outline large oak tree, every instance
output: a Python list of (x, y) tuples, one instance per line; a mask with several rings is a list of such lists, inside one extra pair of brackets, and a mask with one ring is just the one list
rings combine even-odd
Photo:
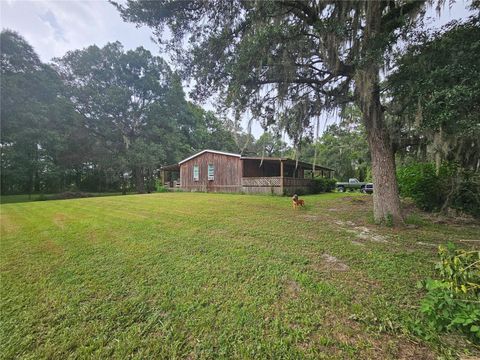
[(132, 175), (138, 192), (145, 192), (148, 182), (158, 164), (175, 158), (174, 151), (180, 149), (178, 138), (182, 132), (189, 132), (188, 116), (184, 114), (186, 106), (182, 87), (178, 79), (163, 60), (143, 48), (125, 51), (119, 42), (108, 44), (102, 48), (91, 46), (82, 50), (71, 51), (61, 58), (55, 60), (55, 66), (62, 79), (67, 86), (69, 98), (78, 113), (82, 116), (84, 125), (92, 135), (101, 141), (105, 150), (106, 161), (118, 172)]

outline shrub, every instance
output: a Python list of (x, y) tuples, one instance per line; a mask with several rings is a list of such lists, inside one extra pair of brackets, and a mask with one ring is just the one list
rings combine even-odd
[(58, 194), (50, 195), (47, 200), (59, 200), (70, 199), (81, 198), (92, 197), (93, 195), (89, 193), (81, 192), (77, 191), (77, 192), (70, 191), (66, 191)]
[(407, 197), (411, 197), (417, 206), (422, 209), (428, 211), (440, 210), (450, 208), (458, 210), (480, 218), (480, 186), (479, 175), (459, 168), (455, 163), (444, 163), (436, 174), (434, 163), (418, 163), (416, 164), (402, 167), (397, 170), (397, 177), (399, 185), (400, 195)]
[(398, 168), (397, 175), (400, 193), (403, 196), (412, 198), (417, 206), (424, 210), (431, 211), (440, 208), (442, 204), (442, 194), (439, 190), (439, 180), (435, 172), (435, 166), (430, 163), (420, 163), (412, 165)]
[(155, 182), (155, 188), (156, 192), (160, 192), (160, 193), (164, 192), (168, 192), (169, 190), (163, 185), (159, 179), (156, 179)]
[(330, 192), (334, 190), (336, 181), (335, 179), (326, 178), (322, 177), (313, 178), (314, 182), (313, 192), (316, 193)]
[(466, 334), (476, 341), (480, 341), (480, 251), (458, 250), (451, 242), (447, 247), (439, 246), (440, 261), (436, 267), (441, 278), (436, 280), (428, 279), (423, 285), (427, 291), (427, 296), (421, 301), (421, 312), (426, 316), (430, 326), (437, 331), (450, 331), (457, 330)]
[(455, 192), (450, 206), (455, 209), (459, 210), (476, 217), (480, 217), (480, 175), (469, 172), (463, 172), (461, 180)]

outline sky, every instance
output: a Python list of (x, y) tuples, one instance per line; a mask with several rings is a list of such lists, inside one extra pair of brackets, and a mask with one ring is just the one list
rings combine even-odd
[[(127, 50), (141, 46), (162, 57), (169, 62), (169, 55), (160, 53), (159, 49), (152, 39), (152, 31), (146, 27), (137, 28), (134, 24), (124, 22), (115, 7), (105, 0), (76, 1), (72, 0), (53, 1), (45, 0), (0, 0), (0, 25), (2, 29), (6, 28), (17, 31), (31, 44), (44, 62), (48, 62), (55, 57), (61, 57), (68, 51), (83, 48), (93, 44), (102, 46), (109, 42), (120, 41)], [(435, 10), (431, 9), (426, 15), (432, 19), (427, 23), (433, 27), (439, 27), (454, 19), (466, 18), (469, 13), (466, 9), (470, 1), (458, 0), (452, 4), (448, 1), (440, 17), (436, 16)], [(253, 124), (252, 129), (253, 136), (258, 137), (263, 132), (258, 124)], [(205, 108), (211, 109), (210, 105), (206, 103)]]

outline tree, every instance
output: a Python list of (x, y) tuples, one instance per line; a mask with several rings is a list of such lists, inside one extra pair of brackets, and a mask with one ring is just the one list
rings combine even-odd
[(255, 147), (257, 148), (257, 155), (261, 156), (272, 157), (279, 157), (283, 156), (288, 149), (287, 144), (282, 140), (280, 132), (274, 130), (264, 132), (255, 143)]
[[(61, 95), (63, 91), (62, 83), (51, 67), (41, 62), (34, 50), (20, 35), (13, 31), (5, 30), (0, 33), (1, 55), (1, 142), (0, 146), (1, 154), (1, 179), (2, 193), (29, 193), (50, 190), (52, 186), (56, 186), (53, 178), (61, 179), (61, 166), (60, 156), (66, 148), (65, 134), (69, 132), (79, 133), (71, 129), (75, 128), (72, 109)], [(71, 146), (75, 146), (76, 142), (71, 142)]]
[(229, 152), (237, 152), (238, 150), (232, 131), (231, 133), (222, 121), (211, 111), (207, 111), (199, 106), (192, 103), (188, 103), (188, 109), (194, 120), (194, 133), (193, 131), (189, 142), (191, 145), (190, 153), (198, 152), (205, 149), (211, 149)]
[(416, 34), (408, 47), (398, 55), (396, 63), (397, 67), (394, 73), (390, 75), (385, 87), (391, 100), (388, 107), (392, 120), (392, 126), (398, 140), (396, 146), (401, 154), (422, 161), (435, 161), (437, 173), (443, 160), (457, 162), (462, 168), (479, 172), (480, 136), (480, 59), (478, 55), (480, 47), (480, 18), (473, 17), (464, 23), (452, 22), (439, 31), (429, 34), (423, 31)]
[(340, 180), (345, 180), (349, 178), (357, 178), (361, 181), (366, 181), (371, 164), (365, 133), (365, 130), (361, 122), (361, 113), (356, 107), (348, 106), (341, 111), (339, 123), (330, 125), (325, 131), (319, 139), (312, 143), (304, 144), (300, 155), (300, 159), (320, 165), (326, 166), (335, 169), (335, 176)]
[(385, 59), (406, 29), (420, 14), (427, 1), (336, 1), (332, 0), (308, 1), (234, 1), (230, 0), (210, 2), (201, 0), (155, 1), (129, 1), (124, 5), (116, 4), (124, 19), (154, 28), (161, 43), (163, 31), (168, 28), (171, 34), (169, 46), (176, 51), (176, 57), (183, 66), (184, 76), (193, 76), (196, 80), (195, 97), (202, 99), (220, 91), (225, 105), (234, 107), (238, 113), (248, 110), (266, 126), (278, 121), (296, 143), (300, 142), (302, 131), (308, 127), (311, 119), (325, 109), (354, 101), (362, 111), (372, 160), (372, 170), (376, 188), (374, 195), (374, 218), (380, 222), (392, 216), (395, 223), (402, 222), (393, 151), (385, 123), (384, 110), (380, 97), (380, 70), (385, 67)]
[(133, 176), (137, 192), (146, 192), (146, 178), (152, 178), (155, 169), (159, 164), (176, 158), (174, 151), (169, 149), (179, 149), (174, 146), (181, 134), (190, 131), (179, 124), (185, 111), (186, 103), (180, 81), (171, 71), (165, 61), (141, 47), (125, 52), (121, 44), (117, 42), (108, 44), (102, 48), (91, 46), (85, 49), (69, 52), (62, 58), (55, 60), (56, 69), (68, 88), (69, 98), (82, 118), (84, 126), (102, 143), (104, 149), (107, 153), (103, 160), (104, 167), (109, 168), (120, 178), (128, 172)]

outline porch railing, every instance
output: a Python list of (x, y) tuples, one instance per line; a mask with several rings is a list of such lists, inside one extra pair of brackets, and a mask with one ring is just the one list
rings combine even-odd
[[(242, 177), (242, 186), (251, 187), (281, 187), (282, 178), (280, 177)], [(309, 186), (313, 185), (313, 180), (311, 179), (284, 177), (283, 180), (283, 186), (288, 187)]]
[(308, 186), (312, 186), (313, 184), (313, 180), (311, 179), (299, 178), (295, 178), (285, 177), (284, 180), (284, 187), (291, 187)]
[(251, 187), (280, 187), (281, 185), (281, 177), (242, 177), (241, 184), (242, 182), (242, 186)]

